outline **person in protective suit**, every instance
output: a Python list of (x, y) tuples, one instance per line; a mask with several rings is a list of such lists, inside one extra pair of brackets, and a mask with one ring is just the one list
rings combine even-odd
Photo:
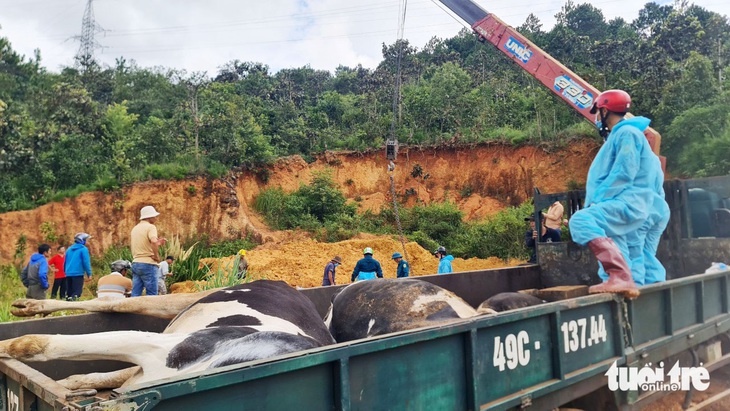
[(669, 208), (666, 202), (662, 185), (664, 177), (659, 158), (653, 152), (642, 132), (648, 128), (650, 120), (644, 117), (625, 118), (631, 103), (630, 95), (623, 90), (608, 90), (599, 95), (591, 110), (596, 116), (596, 125), (605, 142), (592, 162), (587, 177), (585, 207), (574, 214), (569, 223), (573, 240), (582, 245), (587, 245), (599, 261), (599, 275), (604, 283), (588, 288), (590, 293), (619, 293), (629, 298), (636, 298), (640, 293), (637, 286), (666, 280), (666, 271), (655, 256), (661, 234), (667, 226), (669, 218)]

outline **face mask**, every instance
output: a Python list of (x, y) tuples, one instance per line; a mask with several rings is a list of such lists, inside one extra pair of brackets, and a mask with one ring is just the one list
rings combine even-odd
[(603, 125), (601, 120), (595, 120), (595, 124), (596, 128), (600, 131), (602, 129)]

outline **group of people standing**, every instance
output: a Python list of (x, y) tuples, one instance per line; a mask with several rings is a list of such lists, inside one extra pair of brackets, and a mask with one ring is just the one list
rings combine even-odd
[(66, 250), (65, 246), (57, 246), (56, 254), (51, 257), (51, 246), (47, 244), (41, 244), (38, 248), (38, 252), (32, 255), (29, 262), (21, 272), (21, 280), (26, 289), (26, 298), (45, 299), (49, 286), (48, 275), (50, 271), (54, 276), (51, 298), (55, 298), (58, 294), (61, 299), (76, 300), (82, 295), (84, 281), (90, 281), (92, 274), (89, 251), (85, 244), (92, 236), (82, 232), (74, 235), (74, 243)]
[[(144, 292), (148, 295), (166, 294), (165, 277), (172, 275), (170, 267), (174, 260), (173, 256), (168, 256), (161, 261), (158, 248), (166, 243), (166, 238), (159, 238), (154, 223), (159, 213), (151, 206), (144, 206), (140, 212), (140, 222), (132, 229), (130, 246), (134, 261), (118, 260), (110, 264), (111, 274), (101, 277), (97, 285), (98, 297), (122, 298), (126, 295), (141, 296)], [(51, 245), (41, 244), (38, 248), (38, 252), (32, 255), (29, 262), (21, 272), (21, 280), (26, 289), (26, 298), (45, 299), (49, 284), (49, 273), (54, 275), (51, 297), (72, 300), (79, 299), (83, 291), (83, 285), (92, 279), (92, 271), (89, 251), (86, 245), (88, 240), (93, 237), (87, 233), (81, 232), (74, 235), (74, 244), (67, 249), (62, 245), (57, 247), (55, 255), (51, 256)], [(127, 278), (128, 273), (132, 273), (132, 279)]]
[[(381, 265), (379, 261), (373, 258), (373, 251), (371, 247), (366, 247), (363, 251), (363, 258), (358, 260), (351, 275), (351, 282), (383, 278), (383, 274)], [(323, 277), (322, 286), (336, 285), (336, 268), (342, 264), (342, 259), (338, 254), (328, 262), (325, 267)], [(440, 246), (434, 253), (435, 257), (439, 258), (438, 274), (444, 274), (454, 272), (451, 263), (453, 256), (447, 254), (445, 247)], [(399, 252), (394, 252), (391, 257), (395, 262), (397, 266), (396, 273), (396, 278), (407, 278), (410, 274), (410, 265)]]

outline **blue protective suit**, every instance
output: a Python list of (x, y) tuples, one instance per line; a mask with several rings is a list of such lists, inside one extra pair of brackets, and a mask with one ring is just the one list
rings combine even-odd
[[(666, 280), (666, 271), (656, 257), (656, 253), (660, 238), (669, 221), (669, 207), (665, 200), (663, 185), (664, 177), (659, 159), (652, 151), (643, 133), (651, 121), (643, 116), (625, 119), (614, 126), (606, 141), (591, 164), (587, 177), (585, 207), (574, 214), (569, 223), (573, 240), (583, 246), (596, 238), (609, 237), (616, 243), (630, 267), (633, 279), (638, 286)], [(599, 276), (605, 281), (609, 277), (599, 262)]]

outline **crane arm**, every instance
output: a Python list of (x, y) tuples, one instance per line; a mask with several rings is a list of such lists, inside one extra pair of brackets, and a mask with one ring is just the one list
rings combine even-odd
[[(595, 115), (590, 113), (594, 100), (601, 92), (551, 56), (493, 14), (487, 12), (471, 0), (438, 0), (471, 26), (481, 42), (489, 42), (504, 54), (521, 67), (587, 119), (593, 123)], [(660, 134), (650, 127), (644, 133), (654, 153), (660, 157), (664, 169), (665, 159), (659, 155), (661, 140)]]

